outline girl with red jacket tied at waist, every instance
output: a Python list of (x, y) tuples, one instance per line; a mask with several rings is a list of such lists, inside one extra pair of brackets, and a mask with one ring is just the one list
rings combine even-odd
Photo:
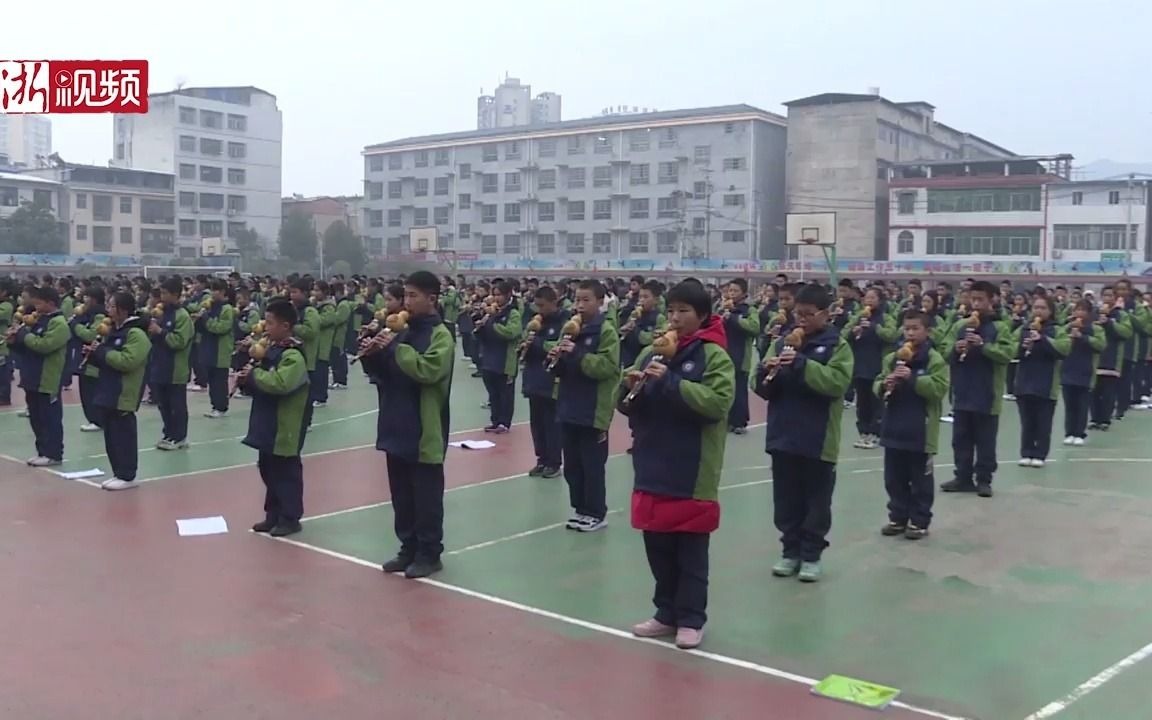
[(654, 358), (653, 346), (646, 349), (626, 374), (620, 409), (632, 420), (634, 437), (632, 458), (635, 476), (632, 503), (632, 525), (643, 533), (648, 562), (655, 581), (654, 617), (631, 628), (636, 636), (648, 638), (674, 636), (677, 647), (691, 650), (702, 642), (706, 617), (710, 534), (718, 528), (720, 517), (718, 492), (727, 435), (727, 417), (734, 400), (736, 372), (728, 350), (723, 319), (711, 314), (711, 298), (700, 284), (690, 280), (671, 288), (666, 299), (670, 327), (678, 336), (673, 356)]

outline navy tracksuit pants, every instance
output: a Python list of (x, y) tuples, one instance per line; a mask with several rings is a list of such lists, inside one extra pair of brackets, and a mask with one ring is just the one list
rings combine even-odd
[(749, 373), (737, 371), (735, 375), (735, 387), (734, 400), (728, 415), (728, 427), (733, 428), (746, 428), (750, 422), (749, 403)]
[(569, 487), (570, 505), (576, 514), (601, 519), (607, 516), (605, 468), (609, 450), (607, 432), (592, 427), (561, 423), (561, 434), (563, 449), (564, 475)]
[(774, 512), (774, 523), (781, 535), (782, 557), (809, 562), (818, 562), (828, 544), (826, 538), (832, 524), (832, 500), (836, 479), (836, 465), (821, 460), (785, 452), (771, 452), (772, 464)]
[(491, 425), (503, 425), (511, 428), (515, 402), (515, 385), (513, 380), (506, 375), (490, 371), (483, 371), (481, 377), (487, 392), (489, 403)]
[(997, 469), (996, 445), (998, 430), (999, 416), (971, 411), (954, 410), (952, 444), (955, 466), (955, 478), (963, 484), (991, 484), (993, 476)]
[(398, 554), (403, 558), (428, 562), (437, 562), (443, 552), (445, 475), (443, 465), (409, 461), (390, 453), (385, 456), (394, 517), (394, 529), (401, 546)]
[(529, 396), (530, 428), (534, 449), (538, 464), (546, 468), (560, 468), (562, 461), (562, 450), (560, 426), (556, 416), (556, 399), (545, 397)]
[(261, 450), (258, 455), (258, 469), (266, 489), (264, 507), (266, 522), (274, 525), (282, 521), (299, 522), (303, 514), (303, 476), (302, 461), (299, 455), (285, 457)]
[(187, 439), (188, 421), (187, 391), (185, 384), (155, 384), (154, 389), (154, 396), (162, 421), (163, 437), (174, 442), (181, 442)]
[(1050, 449), (1056, 401), (1047, 398), (1031, 395), (1021, 395), (1016, 398), (1021, 427), (1021, 458), (1047, 460)]
[(644, 531), (643, 536), (648, 563), (655, 582), (653, 600), (656, 610), (654, 617), (657, 621), (673, 627), (699, 629), (707, 622), (707, 613), (710, 535), (699, 533)]
[(132, 412), (123, 412), (114, 408), (100, 407), (101, 419), (100, 424), (104, 433), (105, 448), (114, 478), (126, 481), (135, 481), (138, 470), (138, 439), (136, 415)]
[(348, 382), (348, 374), (349, 368), (347, 356), (342, 347), (334, 347), (331, 352), (329, 364), (331, 369), (332, 379), (332, 383), (340, 385), (347, 386)]
[(890, 522), (899, 525), (910, 524), (926, 530), (931, 524), (935, 489), (933, 456), (923, 452), (886, 448), (884, 452), (884, 483), (889, 498), (888, 507)]
[(81, 374), (78, 381), (80, 398), (83, 414), (87, 423), (102, 427), (103, 415), (103, 410), (95, 405), (94, 400), (94, 396), (98, 382), (97, 378)]
[(38, 456), (59, 461), (63, 459), (64, 434), (63, 429), (63, 407), (59, 397), (37, 392), (26, 392), (26, 402), (30, 425), (35, 436), (35, 448)]
[(1063, 385), (1062, 392), (1064, 407), (1064, 429), (1065, 437), (1086, 438), (1089, 410), (1092, 400), (1092, 396), (1088, 387), (1081, 386)]

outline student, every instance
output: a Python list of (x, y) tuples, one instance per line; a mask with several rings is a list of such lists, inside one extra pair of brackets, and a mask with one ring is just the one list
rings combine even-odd
[(319, 331), (316, 342), (317, 348), (315, 367), (310, 373), (312, 403), (314, 408), (325, 408), (328, 400), (329, 374), (332, 345), (339, 319), (336, 305), (330, 296), (331, 288), (326, 281), (317, 281), (313, 284), (312, 293), (313, 304), (319, 316)]
[(841, 335), (848, 342), (853, 354), (853, 387), (855, 391), (858, 439), (854, 444), (854, 448), (865, 449), (878, 448), (882, 406), (873, 391), (873, 383), (880, 372), (882, 359), (898, 336), (899, 330), (895, 318), (887, 312), (883, 291), (874, 287), (865, 291), (862, 307), (851, 316), (844, 326)]
[(1003, 399), (1006, 369), (1016, 349), (1008, 322), (998, 319), (995, 307), (998, 292), (996, 286), (986, 281), (974, 281), (968, 289), (970, 315), (957, 315), (953, 330), (953, 342), (950, 360), (953, 395), (953, 428), (952, 443), (955, 467), (954, 478), (940, 485), (943, 492), (975, 492), (981, 497), (992, 497), (992, 478), (997, 469), (996, 446), (1000, 411)]
[[(102, 288), (92, 287), (86, 293), (84, 303), (69, 321), (72, 337), (70, 345), (75, 341), (81, 347), (99, 340), (98, 329), (106, 318), (105, 293)], [(80, 368), (80, 350), (76, 349), (76, 363), (72, 370), (80, 374), (78, 383), (82, 411), (86, 421), (80, 428), (81, 432), (101, 432), (102, 414), (94, 401), (100, 370), (98, 366), (90, 362)]]
[(903, 361), (893, 352), (885, 358), (881, 372), (874, 385), (874, 393), (883, 403), (880, 443), (884, 450), (884, 480), (888, 498), (889, 523), (880, 530), (884, 536), (902, 536), (913, 541), (927, 536), (932, 517), (935, 484), (933, 463), (937, 450), (942, 403), (949, 385), (948, 365), (929, 340), (928, 316), (911, 304), (903, 315), (903, 341), (913, 346), (911, 358)]
[(1070, 350), (1061, 367), (1061, 383), (1064, 408), (1064, 446), (1082, 446), (1086, 443), (1089, 411), (1092, 401), (1092, 391), (1097, 379), (1096, 369), (1100, 354), (1107, 345), (1104, 330), (1092, 322), (1094, 308), (1090, 300), (1078, 300), (1069, 315), (1067, 334), (1070, 341)]
[(657, 281), (648, 281), (640, 287), (636, 301), (624, 316), (620, 325), (621, 345), (620, 352), (623, 367), (630, 367), (646, 347), (652, 343), (654, 336), (664, 331), (667, 324), (666, 317), (659, 311), (660, 286)]
[(534, 299), (537, 314), (542, 318), (539, 330), (528, 334), (523, 343), (523, 372), (522, 391), (529, 404), (531, 434), (537, 462), (528, 475), (549, 478), (559, 477), (562, 460), (562, 449), (559, 425), (556, 412), (557, 381), (546, 369), (548, 361), (546, 346), (560, 341), (562, 326), (569, 318), (569, 312), (559, 309), (557, 293), (551, 287), (542, 287), (535, 292)]
[(1008, 391), (1015, 397), (1020, 418), (1021, 434), (1019, 467), (1044, 468), (1050, 449), (1052, 428), (1058, 390), (1061, 379), (1061, 366), (1063, 358), (1069, 354), (1071, 343), (1064, 329), (1055, 322), (1055, 309), (1048, 296), (1037, 296), (1032, 302), (1032, 319), (1025, 318), (1014, 339), (1018, 349), (1016, 356), (1019, 361), (1015, 378), (1015, 386)]
[(197, 312), (195, 326), (201, 338), (198, 351), (201, 366), (207, 377), (211, 408), (204, 416), (213, 420), (225, 417), (229, 408), (229, 373), (234, 347), (235, 310), (229, 297), (230, 291), (225, 280), (211, 281), (209, 304)]
[(604, 299), (604, 286), (595, 280), (586, 280), (579, 283), (575, 296), (575, 309), (582, 322), (579, 334), (572, 338), (564, 337), (549, 350), (550, 362), (556, 362), (553, 370), (559, 382), (557, 398), (557, 417), (561, 424), (565, 479), (568, 483), (570, 504), (573, 511), (566, 524), (566, 528), (582, 532), (595, 532), (606, 527), (607, 506), (606, 502), (605, 469), (608, 453), (608, 432), (614, 412), (615, 395), (620, 379), (618, 328), (604, 320), (601, 309)]
[(645, 383), (633, 402), (622, 402), (619, 409), (630, 417), (635, 439), (632, 456), (635, 477), (631, 516), (633, 528), (642, 531), (649, 567), (655, 582), (653, 600), (656, 610), (653, 617), (632, 627), (635, 636), (652, 638), (674, 635), (677, 647), (691, 650), (702, 643), (707, 614), (710, 534), (719, 528), (720, 514), (718, 491), (723, 465), (728, 414), (734, 401), (737, 374), (728, 351), (722, 319), (711, 315), (708, 293), (693, 283), (681, 283), (670, 290), (666, 301), (671, 327), (679, 335), (675, 355), (655, 362), (649, 347), (625, 374), (626, 391), (632, 391), (643, 377)]
[(755, 353), (755, 344), (760, 331), (759, 317), (751, 312), (747, 299), (747, 281), (741, 277), (729, 282), (724, 288), (725, 297), (722, 316), (724, 329), (727, 337), (727, 350), (736, 371), (735, 393), (728, 420), (728, 431), (738, 435), (745, 435), (750, 418), (748, 400), (749, 375)]
[(765, 362), (758, 367), (754, 387), (756, 393), (770, 403), (766, 432), (766, 450), (772, 459), (775, 526), (781, 532), (782, 558), (771, 570), (776, 577), (798, 576), (802, 582), (817, 582), (822, 575), (821, 560), (832, 521), (831, 504), (835, 484), (844, 396), (853, 375), (853, 353), (834, 326), (829, 325), (830, 294), (818, 285), (804, 285), (796, 292), (794, 312), (796, 328), (804, 334), (800, 346), (787, 345), (788, 335), (772, 343)]
[(337, 298), (335, 328), (333, 335), (329, 358), (332, 380), (329, 389), (342, 390), (347, 388), (349, 367), (348, 358), (345, 351), (350, 333), (355, 333), (353, 311), (355, 304), (355, 299), (347, 293), (345, 284), (338, 282), (331, 285), (333, 296)]
[[(302, 351), (305, 357), (308, 369), (310, 382), (317, 365), (317, 360), (319, 352), (319, 337), (321, 329), (321, 320), (318, 311), (310, 302), (312, 280), (308, 278), (299, 278), (291, 285), (289, 291), (289, 298), (297, 310), (297, 320), (293, 327), (294, 336), (302, 341)], [(310, 425), (312, 415), (309, 411), (308, 416)]]
[(1100, 294), (1101, 304), (1097, 311), (1096, 324), (1103, 328), (1106, 345), (1099, 358), (1096, 371), (1097, 376), (1092, 398), (1092, 421), (1088, 429), (1107, 431), (1110, 427), (1116, 405), (1119, 385), (1124, 363), (1123, 351), (1126, 343), (1133, 335), (1131, 319), (1116, 301), (1116, 293), (1110, 285), (1102, 289)]
[(445, 476), (444, 464), (449, 424), (449, 403), (455, 347), (453, 335), (445, 328), (436, 310), (440, 283), (434, 274), (419, 270), (408, 277), (404, 286), (405, 308), (409, 314), (407, 330), (397, 334), (385, 333), (363, 343), (365, 370), (375, 377), (381, 405), (377, 421), (377, 449), (385, 452), (395, 531), (401, 547), (395, 557), (382, 565), (385, 573), (403, 573), (409, 579), (428, 577), (442, 569)]
[(47, 467), (61, 464), (63, 457), (63, 413), (60, 398), (66, 361), (67, 344), (71, 335), (67, 322), (58, 309), (59, 297), (55, 288), (49, 285), (30, 289), (29, 293), (37, 318), (33, 325), (25, 324), (9, 336), (9, 344), (20, 353), (20, 386), (24, 391), (30, 425), (35, 436), (37, 456), (27, 461), (33, 467)]
[(303, 512), (303, 471), (301, 454), (311, 413), (309, 377), (301, 341), (292, 335), (298, 316), (294, 304), (281, 298), (269, 302), (264, 314), (265, 331), (268, 342), (266, 354), (255, 366), (247, 365), (238, 373), (237, 382), (247, 387), (252, 403), (247, 434), (242, 443), (259, 451), (257, 466), (266, 489), (264, 505), (265, 519), (251, 526), (254, 532), (283, 537), (300, 532)]
[(796, 324), (793, 312), (795, 300), (795, 294), (801, 286), (783, 285), (778, 287), (776, 293), (777, 297), (774, 312), (766, 314), (764, 310), (761, 311), (762, 332), (757, 341), (757, 347), (760, 357), (765, 357), (776, 340), (788, 333)]
[(522, 331), (520, 312), (512, 295), (511, 283), (500, 281), (493, 284), (491, 292), (492, 302), (476, 324), (476, 335), (481, 348), (479, 366), (487, 393), (490, 412), (490, 423), (484, 431), (500, 434), (507, 433), (512, 424), (515, 401), (514, 384), (518, 361), (516, 350)]
[(114, 326), (108, 335), (86, 345), (83, 353), (89, 365), (95, 365), (99, 370), (93, 401), (100, 412), (106, 452), (113, 474), (100, 485), (105, 490), (116, 491), (134, 488), (138, 468), (137, 429), (136, 413), (139, 409), (147, 376), (147, 365), (152, 346), (145, 328), (147, 323), (135, 314), (136, 301), (130, 292), (119, 291), (108, 300), (107, 313)]
[(158, 450), (169, 451), (187, 448), (188, 412), (186, 387), (190, 379), (190, 367), (194, 334), (193, 323), (190, 315), (180, 302), (181, 284), (179, 278), (168, 278), (160, 284), (160, 312), (153, 317), (147, 328), (153, 343), (149, 373), (162, 423), (162, 438), (156, 445)]
[(449, 276), (445, 276), (442, 283), (442, 289), (440, 299), (440, 313), (445, 326), (455, 340), (457, 319), (460, 314), (462, 298), (455, 286), (454, 282)]
[[(13, 378), (13, 357), (10, 352), (7, 342), (0, 342), (0, 407), (11, 407), (11, 386)], [(0, 278), (0, 340), (7, 335), (15, 310), (13, 295), (15, 291), (15, 285), (7, 278)]]

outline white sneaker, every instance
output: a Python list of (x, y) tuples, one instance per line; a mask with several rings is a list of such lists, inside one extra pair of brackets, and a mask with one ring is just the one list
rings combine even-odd
[(35, 467), (47, 467), (60, 465), (62, 461), (41, 456), (41, 457), (34, 458), (28, 461), (28, 465)]
[(106, 490), (113, 491), (125, 490), (134, 488), (138, 485), (135, 482), (127, 481), (116, 478), (111, 478), (101, 483), (101, 488)]
[(321, 409), (327, 407), (327, 403), (319, 401), (313, 401), (312, 406), (315, 409)]
[(954, 421), (954, 416), (950, 415), (945, 415), (940, 418), (941, 422), (948, 423), (953, 423)]
[(29, 418), (30, 414), (28, 410), (22, 410), (17, 413), (17, 417), (22, 418)]
[(1028, 458), (1022, 458), (1017, 461), (1018, 466), (1023, 467), (1030, 467), (1032, 461)]
[(33, 466), (37, 463), (45, 459), (41, 456), (37, 456), (26, 460), (26, 465)]
[(1063, 444), (1066, 446), (1070, 446), (1075, 444), (1076, 438), (1072, 436), (1068, 436), (1064, 438)]
[(587, 524), (594, 519), (584, 515), (573, 513), (569, 518), (565, 524), (565, 528), (573, 530), (578, 530), (587, 525)]
[(1073, 446), (1081, 446), (1085, 445), (1086, 439), (1078, 437), (1073, 439)]
[(214, 409), (204, 414), (204, 417), (212, 419), (218, 419), (226, 417), (226, 412), (220, 411)]
[(1012, 394), (1008, 393), (1006, 393), (1002, 395), (1002, 399), (1008, 401), (1015, 401), (1016, 397)]
[(606, 519), (589, 517), (585, 517), (586, 523), (575, 529), (580, 532), (590, 533), (598, 531), (607, 527), (607, 523)]
[(93, 423), (87, 423), (80, 426), (80, 431), (84, 433), (100, 432), (102, 429), (101, 427)]
[(1036, 468), (1043, 468), (1046, 464), (1045, 460), (1039, 459), (1032, 459), (1031, 463), (1031, 467)]

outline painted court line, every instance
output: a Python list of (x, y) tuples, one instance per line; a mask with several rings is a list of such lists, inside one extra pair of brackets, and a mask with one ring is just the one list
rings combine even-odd
[[(425, 577), (416, 581), (437, 588), (591, 631), (677, 653), (691, 655), (707, 660), (808, 686), (814, 686), (819, 680), (787, 671), (713, 652), (700, 650), (680, 650), (670, 643), (636, 637), (624, 630), (584, 620)], [(268, 539), (284, 543), (381, 572), (379, 565), (353, 556), (319, 547), (289, 538), (275, 538), (264, 536)], [(890, 706), (939, 720), (963, 720), (967, 719), (896, 701)]]
[(1052, 717), (1066, 710), (1073, 704), (1092, 692), (1103, 686), (1126, 670), (1152, 656), (1152, 642), (1104, 670), (1075, 688), (1072, 692), (1060, 699), (1050, 703), (1026, 718), (1025, 720), (1041, 720)]

